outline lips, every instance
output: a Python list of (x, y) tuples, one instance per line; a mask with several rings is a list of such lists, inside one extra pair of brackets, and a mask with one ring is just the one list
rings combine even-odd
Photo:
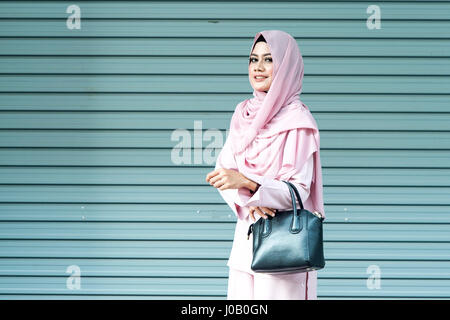
[(263, 76), (262, 77), (264, 78), (256, 78), (259, 76), (254, 76), (254, 81), (257, 82), (263, 82), (269, 77)]

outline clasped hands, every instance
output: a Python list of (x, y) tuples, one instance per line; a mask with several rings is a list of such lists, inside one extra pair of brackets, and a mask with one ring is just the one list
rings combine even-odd
[[(222, 191), (228, 189), (233, 189), (246, 188), (255, 193), (259, 186), (257, 183), (249, 179), (239, 172), (235, 170), (231, 169), (219, 168), (207, 174), (206, 179), (207, 182), (214, 187)], [(267, 219), (269, 214), (272, 218), (275, 214), (276, 210), (271, 208), (265, 207), (253, 206), (249, 206), (249, 213), (253, 221), (256, 221), (255, 213), (261, 216), (262, 218)]]

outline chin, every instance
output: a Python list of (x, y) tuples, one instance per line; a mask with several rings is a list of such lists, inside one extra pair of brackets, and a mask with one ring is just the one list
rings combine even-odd
[(261, 85), (261, 83), (253, 81), (252, 77), (251, 79), (250, 77), (249, 81), (254, 90), (262, 92), (264, 91), (268, 91), (270, 87), (271, 83), (271, 82), (268, 84)]
[(254, 84), (252, 85), (255, 90), (258, 91), (262, 92), (264, 91), (268, 91), (270, 87), (270, 85), (260, 86), (257, 85), (259, 84)]
[(268, 91), (270, 87), (266, 86), (258, 86), (253, 84), (252, 86), (256, 91), (260, 91), (260, 92), (264, 91)]

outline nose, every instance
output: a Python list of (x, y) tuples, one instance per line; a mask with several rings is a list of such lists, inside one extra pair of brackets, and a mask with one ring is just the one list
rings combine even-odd
[(261, 70), (265, 69), (263, 67), (263, 62), (260, 60), (255, 66), (254, 71)]

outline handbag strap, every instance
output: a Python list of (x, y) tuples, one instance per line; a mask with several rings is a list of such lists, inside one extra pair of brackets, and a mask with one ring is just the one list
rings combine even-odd
[(290, 182), (286, 181), (283, 182), (285, 182), (292, 188), (295, 194), (300, 205), (301, 210), (304, 210), (304, 207), (298, 190), (295, 185)]
[[(303, 226), (302, 219), (300, 219), (299, 213), (297, 208), (296, 201), (294, 194), (294, 192), (295, 192), (297, 196), (298, 192), (295, 186), (290, 183), (286, 181), (282, 181), (286, 183), (290, 191), (293, 208), (293, 214), (291, 223), (290, 228), (290, 232), (296, 234), (294, 233), (298, 233), (302, 230)], [(302, 210), (303, 209), (303, 205), (298, 195), (299, 202), (301, 206)]]
[(296, 201), (294, 193), (295, 192), (292, 187), (292, 186), (289, 182), (282, 180), (285, 184), (286, 183), (290, 192), (292, 204), (293, 210), (295, 215), (297, 215), (297, 208)]

